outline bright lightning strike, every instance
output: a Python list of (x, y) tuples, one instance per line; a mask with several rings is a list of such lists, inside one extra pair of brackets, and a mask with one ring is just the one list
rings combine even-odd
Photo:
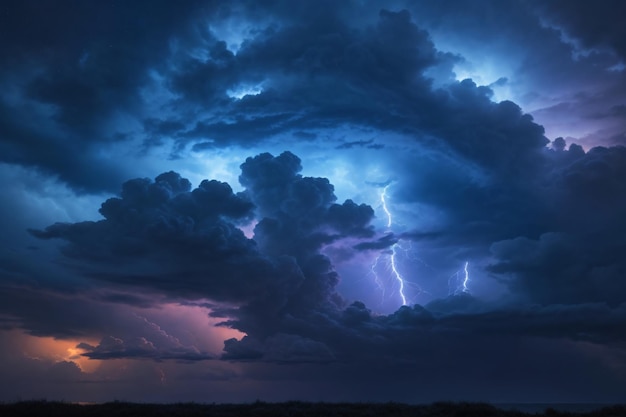
[(399, 293), (402, 300), (402, 305), (407, 305), (406, 297), (404, 293), (404, 281), (396, 266), (396, 253), (397, 255), (396, 249), (398, 244), (397, 243), (392, 246), (392, 253), (390, 259), (391, 268), (395, 277), (399, 284)]
[(390, 229), (392, 224), (392, 216), (389, 210), (388, 209), (386, 201), (386, 193), (389, 186), (390, 185), (388, 185), (383, 188), (383, 191), (380, 196), (381, 201), (383, 210), (384, 211), (386, 215), (388, 220), (387, 223), (387, 229)]
[(376, 284), (380, 290), (382, 294), (382, 298), (384, 301), (385, 293), (385, 288), (376, 271), (377, 266), (378, 268), (378, 263), (380, 259), (380, 255), (376, 257), (374, 262), (371, 267), (371, 271), (374, 276), (374, 280)]
[[(398, 243), (395, 243), (391, 248), (391, 253), (389, 261), (392, 273), (399, 286), (399, 294), (402, 301), (402, 305), (407, 305), (407, 300), (404, 293), (405, 283), (403, 278), (397, 267), (396, 258), (397, 260), (397, 255)], [(380, 197), (382, 207), (387, 217), (387, 228), (389, 232), (393, 222), (392, 215), (387, 205), (386, 195), (389, 185), (384, 187)], [(371, 270), (374, 274), (376, 283), (382, 288), (381, 281), (376, 273), (375, 268), (379, 261), (380, 256), (376, 258)]]
[(469, 262), (466, 261), (464, 267), (464, 280), (462, 285), (463, 287), (462, 291), (466, 293), (470, 292), (469, 291), (467, 284), (469, 280), (469, 275), (468, 268)]
[[(399, 240), (390, 247), (390, 252), (385, 253), (376, 257), (371, 267), (371, 271), (374, 276), (374, 281), (382, 293), (383, 300), (384, 302), (386, 292), (385, 281), (379, 276), (381, 260), (386, 258), (387, 272), (387, 276), (397, 282), (398, 293), (403, 306), (408, 304), (407, 296), (405, 292), (409, 288), (414, 288), (418, 294), (429, 294), (415, 283), (405, 280), (399, 268), (400, 255), (407, 257), (411, 254), (410, 240), (408, 248), (403, 246), (403, 241)], [(448, 280), (449, 295), (470, 294), (469, 284), (471, 280), (470, 279), (469, 261), (465, 261), (462, 265)], [(393, 216), (388, 204), (388, 185), (381, 189), (380, 198), (381, 207), (386, 216), (386, 226), (387, 232), (391, 233), (394, 222)], [(428, 267), (430, 266), (418, 258), (418, 260)]]
[(468, 284), (470, 280), (469, 273), (469, 262), (467, 261), (463, 264), (463, 268), (458, 270), (450, 277), (449, 282), (449, 295), (457, 295), (461, 293), (470, 293), (469, 289)]

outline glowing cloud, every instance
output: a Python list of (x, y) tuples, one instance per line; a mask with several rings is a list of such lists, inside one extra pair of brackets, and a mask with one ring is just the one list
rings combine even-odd
[(235, 99), (240, 100), (247, 96), (255, 96), (261, 94), (263, 91), (262, 86), (256, 86), (241, 85), (235, 88), (227, 90), (226, 94), (231, 98)]

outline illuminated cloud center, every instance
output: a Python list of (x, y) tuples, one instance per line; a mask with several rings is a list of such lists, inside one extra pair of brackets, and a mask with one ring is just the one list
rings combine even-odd
[(247, 96), (255, 96), (261, 94), (264, 90), (259, 86), (241, 85), (235, 88), (227, 90), (228, 97), (240, 100), (241, 99)]

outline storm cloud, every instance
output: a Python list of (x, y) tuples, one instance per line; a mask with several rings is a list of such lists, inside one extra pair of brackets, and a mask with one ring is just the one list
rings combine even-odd
[(72, 386), (78, 400), (106, 400), (127, 393), (131, 399), (205, 400), (210, 390), (217, 400), (285, 399), (430, 401), (441, 398), (504, 401), (613, 401), (624, 397), (626, 298), (626, 150), (624, 145), (624, 33), (619, 2), (454, 1), (448, 2), (232, 2), (193, 1), (67, 2), (7, 2), (0, 13), (0, 177), (3, 181), (0, 250), (0, 348), (10, 356), (0, 379), (13, 389), (7, 394), (67, 399), (54, 381)]

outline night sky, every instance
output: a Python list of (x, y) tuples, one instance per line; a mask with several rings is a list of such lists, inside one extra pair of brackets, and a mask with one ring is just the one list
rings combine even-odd
[(626, 2), (574, 0), (326, 1), (5, 0), (0, 5), (0, 401), (40, 398), (93, 402), (117, 400), (223, 402), (300, 400), (429, 402), (439, 400), (510, 402), (623, 402), (626, 398), (626, 17)]

